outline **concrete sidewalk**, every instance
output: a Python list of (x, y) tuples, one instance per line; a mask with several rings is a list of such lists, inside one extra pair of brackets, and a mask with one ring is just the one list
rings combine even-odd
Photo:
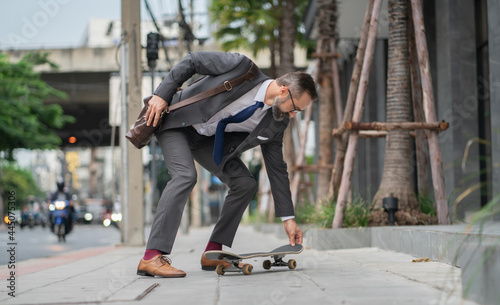
[[(8, 267), (0, 265), (0, 304), (184, 304), (307, 304), (477, 304), (461, 299), (461, 269), (443, 263), (433, 262), (412, 263), (413, 256), (372, 248), (318, 251), (306, 248), (303, 253), (289, 257), (296, 259), (298, 266), (296, 270), (281, 269), (263, 270), (261, 258), (248, 260), (254, 267), (252, 274), (247, 276), (240, 273), (228, 273), (220, 277), (214, 272), (202, 271), (200, 267), (200, 257), (212, 228), (191, 229), (188, 234), (179, 234), (174, 249), (174, 254), (170, 256), (174, 266), (187, 272), (187, 277), (179, 279), (167, 279), (136, 276), (136, 269), (145, 248), (123, 247), (119, 246), (84, 250), (53, 258), (35, 259), (21, 262), (16, 266), (15, 297), (9, 296)], [(266, 251), (287, 243), (287, 239), (279, 239), (273, 235), (260, 233), (248, 226), (241, 226), (231, 251), (236, 252)]]

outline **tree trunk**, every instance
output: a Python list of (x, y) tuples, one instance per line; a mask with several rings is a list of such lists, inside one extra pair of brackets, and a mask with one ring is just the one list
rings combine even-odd
[(283, 14), (282, 21), (280, 27), (280, 63), (279, 72), (280, 76), (286, 73), (294, 71), (294, 53), (296, 30), (295, 5), (294, 0), (282, 0), (283, 8)]
[[(408, 0), (389, 0), (389, 40), (387, 95), (386, 111), (388, 123), (397, 123), (410, 122), (410, 84), (408, 38)], [(416, 198), (412, 182), (413, 168), (410, 156), (410, 138), (409, 131), (403, 130), (389, 130), (386, 139), (384, 169), (381, 184), (372, 203), (372, 210), (382, 207), (382, 198), (393, 196), (398, 198), (399, 209), (406, 212), (419, 211), (419, 207)]]
[[(281, 19), (279, 41), (280, 59), (279, 74), (280, 76), (294, 71), (294, 51), (296, 31), (295, 5), (293, 0), (283, 0), (281, 3), (283, 10), (283, 14)], [(295, 149), (293, 139), (293, 125), (296, 124), (295, 118), (290, 121), (290, 126), (284, 131), (284, 159), (288, 166), (289, 177), (293, 177), (293, 168), (295, 164)]]
[(317, 198), (317, 204), (321, 205), (328, 197), (331, 170), (327, 169), (327, 165), (332, 163), (333, 155), (333, 138), (330, 131), (333, 129), (334, 113), (332, 79), (326, 72), (322, 77), (321, 82), (321, 87), (319, 109), (320, 109), (319, 116), (319, 150), (318, 167)]
[(269, 75), (271, 78), (275, 78), (277, 77), (276, 60), (276, 41), (275, 43), (274, 39), (271, 39), (269, 50), (270, 50), (270, 71)]
[[(334, 57), (319, 56), (322, 70), (321, 77), (321, 88), (319, 104), (319, 152), (318, 164), (319, 168), (317, 186), (317, 205), (319, 206), (328, 199), (330, 185), (331, 171), (327, 168), (333, 161), (333, 139), (331, 132), (335, 126), (336, 116), (335, 116), (333, 79), (333, 65), (336, 64)], [(323, 42), (322, 47), (319, 51), (321, 55), (335, 52), (334, 45), (337, 35), (336, 29), (337, 25), (337, 1), (333, 0), (317, 0), (318, 10), (319, 37)]]

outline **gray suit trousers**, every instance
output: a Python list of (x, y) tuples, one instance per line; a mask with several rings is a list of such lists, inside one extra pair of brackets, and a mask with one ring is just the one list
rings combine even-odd
[[(206, 169), (215, 175), (230, 188), (226, 197), (218, 220), (209, 240), (231, 247), (236, 232), (244, 211), (257, 191), (257, 183), (245, 164), (238, 158), (234, 158), (225, 163), (224, 169), (216, 165), (212, 157), (214, 142), (214, 136), (209, 137), (200, 135), (195, 131), (188, 128), (166, 130), (156, 135), (162, 150), (166, 166), (169, 171), (171, 178), (161, 195), (146, 248), (159, 250), (167, 254), (171, 253), (180, 223), (183, 211), (190, 194), (197, 181), (197, 174), (194, 163), (194, 159)], [(246, 133), (225, 133), (224, 142), (224, 152), (228, 153), (244, 140)]]

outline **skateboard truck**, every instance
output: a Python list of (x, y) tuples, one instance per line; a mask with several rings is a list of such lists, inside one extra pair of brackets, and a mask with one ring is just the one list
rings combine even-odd
[(297, 264), (295, 260), (294, 259), (288, 260), (288, 262), (283, 261), (283, 257), (286, 255), (275, 255), (274, 257), (273, 255), (274, 261), (275, 262), (271, 262), (271, 260), (265, 260), (263, 263), (263, 268), (267, 270), (271, 269), (271, 267), (276, 266), (282, 267), (284, 266), (288, 266), (288, 268), (293, 270), (294, 269), (297, 267)]
[(224, 267), (224, 265), (218, 265), (216, 268), (216, 273), (220, 275), (224, 275), (226, 271), (227, 272), (242, 272), (246, 275), (250, 275), (251, 274), (253, 269), (253, 265), (249, 264), (245, 264), (241, 267), (239, 267), (239, 262), (241, 262), (241, 260), (230, 261), (230, 266), (228, 267)]

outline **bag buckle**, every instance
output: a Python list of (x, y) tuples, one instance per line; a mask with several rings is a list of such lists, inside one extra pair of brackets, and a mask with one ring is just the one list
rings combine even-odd
[(232, 90), (232, 86), (230, 82), (229, 81), (225, 81), (224, 84), (225, 88), (227, 91), (231, 91)]

